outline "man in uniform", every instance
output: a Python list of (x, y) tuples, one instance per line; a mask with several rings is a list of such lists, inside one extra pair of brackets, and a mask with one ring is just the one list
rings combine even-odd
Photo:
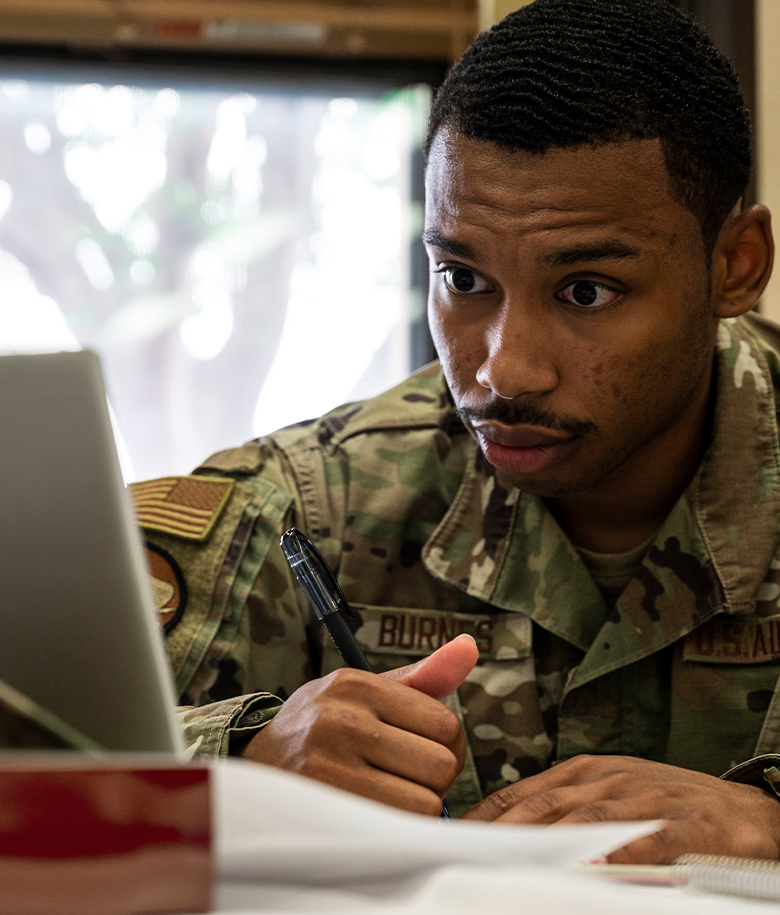
[[(444, 795), (453, 814), (528, 824), (661, 817), (666, 828), (613, 854), (613, 862), (663, 862), (693, 851), (777, 858), (780, 852), (780, 696), (780, 491), (776, 396), (780, 380), (780, 332), (750, 312), (768, 281), (774, 252), (768, 210), (742, 204), (752, 165), (749, 121), (732, 68), (696, 26), (665, 0), (537, 0), (478, 38), (449, 76), (434, 102), (427, 143), (425, 240), (431, 261), (430, 322), (440, 360), (385, 394), (211, 457), (190, 477), (137, 485), (135, 492), (174, 668), (191, 735), (202, 753), (233, 753), (298, 772), (410, 810), (436, 815)], [(378, 674), (347, 670), (296, 588), (278, 544), (281, 532), (294, 525), (316, 541), (355, 611), (354, 633)]]

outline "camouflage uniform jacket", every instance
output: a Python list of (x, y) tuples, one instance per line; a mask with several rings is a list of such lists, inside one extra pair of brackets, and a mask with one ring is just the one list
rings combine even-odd
[(429, 366), (380, 397), (338, 408), (317, 421), (302, 423), (212, 457), (191, 476), (136, 485), (137, 510), (159, 572), (152, 569), (167, 625), (168, 649), (184, 705), (205, 706), (188, 713), (188, 729), (202, 752), (227, 753), (228, 743), (269, 721), (283, 699), (307, 680), (341, 666), (338, 654), (296, 589), (278, 544), (281, 532), (294, 524), (318, 544), (358, 617), (356, 637), (377, 671), (409, 663), (461, 632), (472, 632), (480, 648), (480, 662), (448, 704), (461, 716), (469, 747), (465, 769), (448, 796), (450, 808), (461, 812), (494, 789), (580, 753), (633, 755), (715, 774), (739, 767), (730, 777), (759, 784), (780, 753), (780, 613), (780, 491), (776, 393), (780, 390), (780, 329), (752, 316), (722, 323), (716, 357), (716, 395), (711, 442), (698, 471), (650, 546), (635, 576), (611, 611), (581, 559), (541, 499), (502, 487), (457, 416), (438, 365)]

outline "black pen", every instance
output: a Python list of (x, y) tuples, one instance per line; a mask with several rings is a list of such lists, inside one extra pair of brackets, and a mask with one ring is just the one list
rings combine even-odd
[[(325, 625), (333, 641), (348, 667), (373, 672), (371, 667), (342, 614), (352, 617), (352, 612), (331, 570), (318, 550), (311, 541), (295, 528), (291, 528), (282, 535), (280, 543), (287, 562), (319, 620)], [(450, 818), (446, 806), (442, 804), (442, 818)]]
[(288, 563), (319, 620), (323, 622), (348, 667), (372, 672), (371, 667), (342, 615), (352, 616), (352, 612), (336, 580), (323, 557), (311, 541), (295, 528), (291, 528), (281, 536), (281, 546)]

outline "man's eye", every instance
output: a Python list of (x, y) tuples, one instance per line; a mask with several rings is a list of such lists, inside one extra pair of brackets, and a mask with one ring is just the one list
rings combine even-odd
[(578, 280), (565, 287), (559, 294), (563, 300), (584, 308), (595, 308), (609, 304), (615, 300), (621, 293), (603, 284), (588, 280)]
[(465, 268), (455, 267), (443, 269), (444, 281), (449, 290), (456, 293), (461, 294), (478, 293), (492, 290), (490, 284), (480, 276), (474, 272)]

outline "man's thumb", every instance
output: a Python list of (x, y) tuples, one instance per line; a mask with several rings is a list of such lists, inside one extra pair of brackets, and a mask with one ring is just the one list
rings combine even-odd
[(453, 692), (461, 684), (477, 662), (479, 655), (479, 650), (473, 637), (467, 634), (463, 634), (448, 642), (429, 656), (413, 664), (387, 672), (383, 676), (405, 684), (436, 699), (441, 699)]

